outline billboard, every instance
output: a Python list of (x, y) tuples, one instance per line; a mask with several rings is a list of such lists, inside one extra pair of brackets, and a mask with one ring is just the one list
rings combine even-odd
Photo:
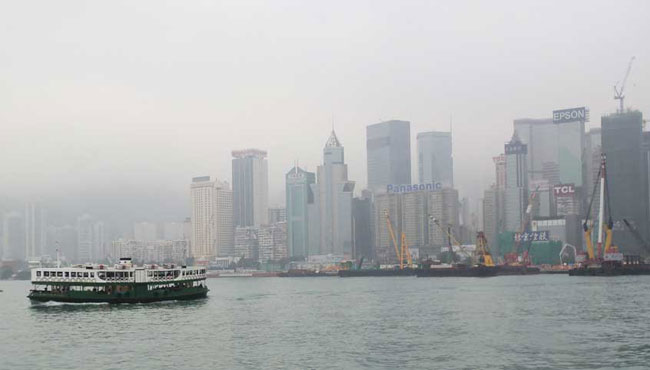
[(513, 237), (515, 242), (522, 242), (533, 241), (531, 242), (540, 241), (549, 241), (549, 231), (534, 231), (532, 232), (514, 233)]
[(443, 188), (442, 182), (434, 182), (436, 183), (416, 184), (391, 184), (387, 185), (386, 190), (387, 193), (406, 193), (420, 191), (428, 191), (439, 190)]
[(574, 196), (575, 192), (575, 188), (574, 184), (558, 184), (553, 187), (555, 197), (561, 197)]
[(580, 121), (583, 122), (589, 122), (589, 114), (588, 110), (584, 107), (577, 107), (579, 108), (574, 108), (558, 110), (553, 111), (553, 123), (560, 123)]
[(518, 143), (514, 142), (516, 143), (509, 143), (505, 144), (504, 150), (506, 155), (511, 154), (527, 154), (527, 145), (525, 144)]

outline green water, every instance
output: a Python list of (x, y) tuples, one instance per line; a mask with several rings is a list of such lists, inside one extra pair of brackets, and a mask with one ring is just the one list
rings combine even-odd
[(418, 369), (571, 369), (649, 368), (650, 362), (650, 276), (624, 277), (570, 277), (562, 275), (539, 275), (484, 278), (253, 278), (208, 280), (209, 298), (200, 301), (126, 305), (86, 305), (52, 304), (32, 306), (26, 298), (30, 283), (0, 281), (0, 369), (295, 369), (407, 368)]

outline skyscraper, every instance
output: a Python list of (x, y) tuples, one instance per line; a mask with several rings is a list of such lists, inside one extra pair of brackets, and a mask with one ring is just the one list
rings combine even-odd
[(47, 253), (46, 248), (46, 214), (44, 209), (39, 204), (33, 203), (27, 203), (25, 209), (25, 255), (27, 259), (38, 259), (43, 254)]
[(84, 263), (93, 262), (94, 257), (93, 238), (93, 219), (89, 214), (84, 214), (77, 219), (77, 231), (78, 235), (77, 240), (78, 245), (77, 254), (78, 262)]
[(309, 248), (310, 221), (309, 206), (314, 204), (315, 198), (311, 185), (315, 183), (315, 174), (304, 170), (295, 165), (285, 176), (286, 188), (286, 208), (288, 252), (291, 257), (306, 257), (311, 254)]
[(319, 254), (351, 255), (352, 251), (352, 202), (355, 183), (348, 180), (347, 167), (344, 161), (344, 148), (340, 143), (333, 130), (323, 150), (324, 158), (323, 164), (317, 168), (320, 232)]
[(419, 183), (440, 183), (445, 187), (453, 187), (453, 168), (452, 145), (452, 137), (451, 132), (440, 132), (433, 131), (418, 133), (417, 138), (418, 166)]
[(509, 231), (514, 232), (520, 229), (527, 205), (528, 195), (527, 147), (527, 145), (522, 143), (518, 136), (516, 130), (510, 142), (505, 144), (506, 168), (505, 208), (505, 231)]
[(391, 184), (411, 184), (410, 136), (410, 122), (406, 121), (391, 120), (367, 126), (366, 132), (367, 142), (367, 156), (368, 188), (375, 192), (385, 190), (386, 185)]
[(266, 157), (268, 152), (255, 149), (242, 150), (232, 151), (232, 168), (234, 219), (235, 226), (257, 226), (268, 223), (268, 167)]
[(514, 130), (520, 142), (526, 145), (527, 149), (526, 158), (526, 167), (528, 171), (527, 175), (529, 180), (540, 180), (544, 178), (544, 167), (555, 166), (557, 167), (559, 162), (558, 153), (559, 148), (558, 125), (554, 123), (552, 119), (532, 119), (527, 118), (514, 120)]
[(195, 258), (208, 259), (218, 256), (233, 255), (234, 241), (232, 219), (232, 193), (227, 182), (211, 181), (209, 176), (193, 178), (191, 186), (192, 230), (191, 256)]
[(602, 152), (606, 155), (607, 165), (607, 175), (610, 210), (614, 223), (613, 242), (620, 247), (623, 253), (630, 254), (648, 254), (624, 224), (623, 219), (625, 219), (637, 229), (642, 238), (648, 241), (648, 224), (650, 216), (648, 201), (648, 167), (644, 154), (643, 136), (642, 132), (643, 122), (642, 115), (638, 110), (601, 117)]
[(3, 222), (3, 249), (2, 260), (25, 260), (26, 256), (25, 254), (26, 250), (25, 245), (25, 222), (19, 213), (15, 212), (4, 213)]

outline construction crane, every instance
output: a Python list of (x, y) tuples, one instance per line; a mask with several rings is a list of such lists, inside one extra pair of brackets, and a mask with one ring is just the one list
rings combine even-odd
[[(609, 203), (609, 199), (608, 186), (606, 176), (606, 155), (601, 153), (601, 163), (598, 175), (598, 180), (595, 184), (592, 194), (592, 198), (589, 205), (583, 226), (588, 258), (591, 262), (606, 260), (612, 258), (623, 258), (619, 252), (617, 247), (612, 244), (613, 222), (611, 215), (611, 207)], [(592, 207), (596, 192), (599, 188), (599, 206), (598, 221), (588, 222), (590, 217)], [(597, 244), (596, 250), (594, 251), (592, 236), (593, 225), (598, 225)], [(605, 212), (607, 209), (607, 222), (605, 222)], [(603, 245), (603, 230), (605, 235), (604, 246)]]
[[(622, 81), (617, 82), (617, 83), (614, 87), (615, 94), (614, 97), (615, 100), (619, 100), (619, 108), (618, 113), (624, 113), (624, 91), (627, 80), (631, 70), (632, 64), (635, 59), (635, 56), (632, 56), (630, 60), (624, 77)], [(618, 86), (620, 82), (620, 88)]]
[(646, 252), (650, 252), (650, 245), (641, 235), (637, 228), (633, 225), (628, 220), (624, 218), (623, 220), (625, 224), (631, 232), (635, 238), (643, 248)]
[(449, 242), (449, 248), (451, 255), (452, 263), (456, 261), (457, 257), (453, 249), (453, 245), (457, 246), (460, 250), (464, 252), (465, 255), (471, 255), (471, 253), (468, 253), (467, 249), (463, 247), (461, 243), (455, 238), (451, 232), (450, 228), (446, 229), (440, 225), (439, 221), (431, 216), (430, 216), (434, 224), (443, 231), (448, 238)]
[(491, 255), (488, 248), (487, 239), (485, 236), (483, 231), (479, 231), (477, 234), (476, 249), (476, 254), (478, 257), (478, 263), (490, 267), (495, 266)]
[(398, 247), (397, 241), (388, 210), (385, 210), (384, 213), (387, 225), (391, 239), (393, 245), (395, 249), (396, 256), (399, 260), (399, 268), (403, 270), (405, 259), (409, 266), (413, 264), (412, 259), (406, 238), (406, 236), (404, 232), (401, 233), (400, 247)]
[[(532, 218), (533, 201), (536, 199), (540, 186), (538, 185), (528, 198), (528, 204), (518, 232), (520, 236), (525, 232)], [(507, 264), (516, 264), (518, 260), (521, 242), (521, 237), (514, 241), (513, 252), (509, 253), (504, 256)], [(528, 264), (528, 250), (522, 252), (522, 260), (524, 264)]]

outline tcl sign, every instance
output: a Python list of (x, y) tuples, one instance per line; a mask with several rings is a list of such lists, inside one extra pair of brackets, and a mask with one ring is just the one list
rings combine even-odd
[(555, 186), (554, 187), (554, 193), (556, 197), (559, 196), (571, 196), (575, 194), (575, 189), (574, 184), (560, 184)]

